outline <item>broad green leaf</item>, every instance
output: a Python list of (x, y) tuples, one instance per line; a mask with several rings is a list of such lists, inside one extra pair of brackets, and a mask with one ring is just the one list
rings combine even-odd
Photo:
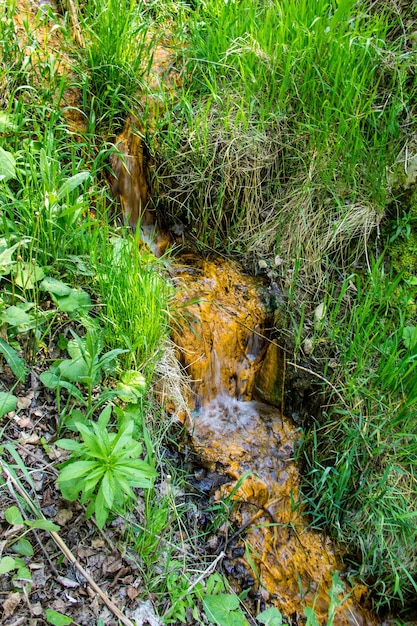
[(106, 505), (103, 493), (101, 487), (95, 501), (95, 511), (96, 523), (101, 530), (105, 524), (109, 514), (109, 511)]
[(56, 304), (62, 312), (72, 313), (80, 311), (84, 312), (88, 312), (91, 307), (91, 299), (88, 293), (81, 289), (71, 289), (71, 292), (67, 295), (62, 297), (58, 297), (53, 294), (51, 294)]
[(82, 358), (83, 354), (84, 344), (83, 340), (79, 337), (78, 337), (68, 341), (67, 348), (68, 353), (72, 359), (75, 359)]
[(45, 615), (47, 622), (53, 626), (66, 626), (74, 622), (73, 621), (72, 618), (67, 616), (52, 609), (46, 609)]
[(47, 388), (52, 389), (57, 389), (60, 385), (61, 380), (59, 376), (49, 370), (48, 371), (42, 372), (40, 375), (40, 379), (41, 381)]
[(17, 560), (12, 557), (8, 556), (4, 556), (0, 561), (0, 575), (7, 573), (17, 568), (18, 567)]
[(22, 263), (17, 264), (16, 268), (14, 272), (15, 282), (20, 288), (25, 289), (33, 289), (37, 283), (43, 279), (45, 275), (43, 268), (34, 264), (21, 262)]
[(134, 423), (130, 421), (131, 422), (126, 422), (124, 426), (120, 430), (113, 442), (112, 451), (115, 456), (121, 456), (123, 448), (132, 442), (132, 436), (134, 425)]
[[(22, 244), (19, 242), (10, 247), (7, 247), (0, 252), (0, 275), (10, 274), (11, 267), (16, 263), (12, 258), (14, 251)], [(0, 241), (5, 242), (5, 240), (3, 239)]]
[[(68, 392), (76, 398), (81, 404), (86, 405), (86, 402), (82, 394), (76, 386), (69, 382), (61, 379), (58, 375), (54, 373), (49, 370), (41, 373), (40, 378), (41, 382), (47, 387), (51, 389), (56, 389), (59, 387), (65, 388)], [(60, 370), (57, 368), (58, 372)]]
[(77, 481), (72, 480), (65, 482), (60, 482), (59, 485), (63, 498), (71, 502), (75, 501), (78, 497), (79, 493), (83, 487), (83, 482), (79, 480)]
[[(89, 427), (81, 423), (77, 423), (76, 425), (83, 438), (85, 446), (90, 454), (102, 460), (106, 460), (110, 452), (105, 446), (102, 438), (97, 437), (96, 433), (92, 431)], [(94, 423), (93, 427), (97, 425)]]
[(127, 461), (115, 464), (114, 473), (117, 477), (120, 475), (124, 476), (129, 483), (133, 486), (143, 488), (149, 488), (153, 486), (153, 480), (156, 476), (156, 473), (151, 466), (144, 461), (138, 460), (133, 461)]
[(416, 345), (417, 341), (417, 327), (415, 326), (405, 326), (403, 329), (402, 338), (404, 342), (404, 344), (407, 349), (411, 349)]
[(64, 421), (65, 427), (73, 432), (79, 432), (77, 426), (76, 427), (77, 422), (87, 426), (88, 420), (86, 416), (78, 409), (73, 409), (69, 414), (69, 415), (65, 417)]
[(220, 626), (247, 626), (248, 623), (239, 607), (239, 597), (229, 594), (218, 594), (211, 596), (206, 596), (203, 601), (204, 610), (208, 619)]
[(56, 524), (49, 520), (43, 519), (39, 519), (29, 522), (28, 525), (32, 528), (39, 529), (51, 532), (57, 532), (60, 530), (60, 526)]
[(13, 117), (8, 113), (4, 111), (0, 112), (0, 133), (3, 133), (9, 131), (14, 131), (17, 127), (14, 121), (13, 122)]
[(110, 510), (112, 508), (116, 493), (115, 486), (115, 482), (113, 477), (111, 471), (107, 470), (103, 477), (103, 479), (100, 488), (107, 506)]
[(23, 556), (31, 556), (35, 553), (34, 552), (31, 544), (27, 539), (23, 538), (17, 541), (17, 542), (13, 544), (12, 548), (13, 552), (15, 552)]
[(8, 307), (7, 309), (0, 314), (0, 319), (2, 322), (18, 328), (29, 327), (33, 321), (30, 315), (24, 311), (19, 307), (13, 305)]
[(118, 493), (119, 494), (124, 493), (127, 497), (132, 498), (134, 497), (134, 493), (124, 475), (116, 470), (117, 471), (113, 471), (113, 475)]
[(267, 626), (282, 626), (282, 616), (279, 610), (274, 607), (270, 607), (272, 608), (267, 609), (262, 612), (256, 617), (257, 621), (258, 621)]
[(122, 376), (117, 385), (118, 396), (126, 402), (130, 402), (134, 404), (138, 402), (146, 388), (146, 379), (140, 372), (133, 370), (127, 370)]
[(112, 406), (109, 404), (105, 406), (105, 407), (101, 412), (99, 417), (97, 423), (100, 428), (106, 428), (107, 425), (111, 417), (112, 411)]
[(59, 297), (67, 296), (71, 291), (71, 287), (63, 282), (52, 277), (45, 277), (40, 284), (40, 290), (46, 291)]
[(16, 162), (14, 156), (8, 151), (0, 147), (0, 181), (4, 180), (8, 180), (16, 177)]
[(79, 450), (82, 445), (78, 442), (72, 439), (60, 439), (55, 442), (55, 445), (62, 449), (71, 451), (78, 450)]
[(83, 494), (83, 501), (85, 502), (93, 493), (99, 483), (102, 479), (105, 472), (106, 468), (101, 465), (98, 469), (92, 472), (84, 479)]
[[(32, 580), (32, 575), (30, 571), (26, 566), (23, 566), (18, 569), (16, 573), (13, 577), (13, 582), (15, 585), (17, 581), (27, 582), (31, 582)], [(27, 555), (25, 556), (29, 556), (31, 555)]]
[(71, 382), (82, 382), (87, 377), (89, 373), (87, 363), (80, 357), (76, 359), (70, 359), (64, 360), (59, 364), (58, 369), (61, 376), (64, 379)]
[(106, 428), (101, 428), (97, 423), (93, 423), (92, 425), (97, 444), (101, 450), (101, 454), (105, 457), (109, 456), (112, 452), (112, 447), (111, 442), (113, 438), (114, 433), (109, 433)]
[(85, 460), (87, 461), (76, 461), (71, 463), (63, 468), (60, 472), (58, 479), (58, 483), (77, 480), (89, 474), (93, 470), (97, 468), (97, 462), (95, 461)]
[(320, 624), (318, 620), (317, 619), (315, 612), (313, 608), (308, 606), (304, 608), (304, 614), (307, 619), (306, 626), (320, 626)]
[(0, 419), (5, 415), (10, 412), (14, 410), (17, 404), (17, 397), (12, 394), (8, 392), (0, 392)]
[(120, 349), (116, 349), (110, 351), (105, 354), (99, 359), (98, 366), (101, 368), (107, 368), (113, 362), (115, 358), (121, 354), (128, 352), (128, 350)]
[(121, 377), (121, 381), (126, 385), (131, 386), (138, 388), (145, 389), (146, 387), (146, 380), (142, 373), (135, 370), (128, 370), (123, 373)]
[(19, 381), (24, 381), (28, 372), (24, 359), (20, 357), (15, 349), (10, 346), (7, 342), (0, 338), (0, 353), (3, 355), (14, 374)]
[(65, 196), (71, 192), (83, 183), (86, 179), (90, 177), (90, 172), (86, 171), (81, 171), (71, 177), (64, 182), (60, 188), (57, 193), (57, 199), (62, 200)]
[(67, 350), (68, 344), (68, 340), (65, 336), (64, 334), (60, 333), (59, 336), (57, 344), (60, 349), (63, 350)]
[(12, 525), (22, 525), (24, 524), (24, 520), (17, 506), (14, 505), (6, 509), (5, 514), (5, 518), (8, 523)]
[(121, 382), (117, 382), (117, 395), (123, 402), (133, 404), (137, 404), (142, 396), (142, 392), (136, 389), (129, 386), (125, 385)]

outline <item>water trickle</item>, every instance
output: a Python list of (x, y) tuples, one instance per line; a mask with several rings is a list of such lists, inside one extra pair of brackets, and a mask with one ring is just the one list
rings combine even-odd
[[(294, 504), (298, 501), (299, 473), (294, 461), (294, 449), (300, 433), (291, 421), (283, 417), (276, 408), (253, 400), (253, 393), (262, 377), (255, 383), (268, 343), (263, 337), (267, 314), (256, 279), (243, 274), (234, 263), (223, 261), (211, 262), (193, 259), (191, 267), (179, 266), (174, 270), (180, 293), (180, 307), (189, 303), (183, 322), (173, 337), (179, 349), (179, 358), (192, 380), (193, 396), (190, 400), (191, 420), (190, 430), (194, 446), (208, 470), (224, 473), (230, 481), (218, 490), (216, 498), (228, 495), (242, 476), (246, 476), (233, 498), (240, 501), (233, 514), (233, 527), (244, 529), (242, 533), (250, 559), (239, 557), (234, 560), (244, 564), (247, 572), (254, 568), (254, 591), (269, 605), (274, 605), (288, 616), (303, 616), (304, 606), (314, 606), (320, 624), (326, 621), (333, 572), (342, 571), (330, 539), (308, 529), (308, 520)], [(351, 596), (338, 611), (334, 622), (336, 626), (376, 624), (359, 606), (357, 601), (364, 589), (350, 589)], [(240, 570), (235, 562), (234, 571)]]

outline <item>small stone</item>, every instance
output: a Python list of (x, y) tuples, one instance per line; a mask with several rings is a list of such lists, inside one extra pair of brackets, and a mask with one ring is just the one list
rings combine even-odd
[(303, 350), (306, 355), (312, 354), (311, 353), (313, 349), (313, 342), (310, 338), (306, 338), (303, 343)]

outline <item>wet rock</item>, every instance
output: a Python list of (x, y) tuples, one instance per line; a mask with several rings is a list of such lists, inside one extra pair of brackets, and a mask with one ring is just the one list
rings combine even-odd
[(257, 374), (255, 380), (255, 394), (258, 399), (268, 403), (281, 409), (284, 402), (283, 396), (284, 392), (285, 372), (285, 355), (283, 350), (274, 341), (268, 345), (265, 357)]

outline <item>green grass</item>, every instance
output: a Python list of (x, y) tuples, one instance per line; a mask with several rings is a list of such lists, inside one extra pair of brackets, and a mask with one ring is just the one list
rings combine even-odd
[(149, 70), (152, 55), (153, 37), (150, 29), (152, 21), (146, 14), (146, 4), (135, 0), (94, 0), (85, 3), (81, 15), (81, 28), (85, 41), (85, 48), (78, 53), (79, 60), (75, 68), (87, 89), (89, 106), (93, 111), (97, 127), (105, 130), (122, 126), (127, 113), (138, 106), (138, 95), (144, 91), (145, 85), (143, 78)]
[[(417, 488), (416, 473), (417, 397), (416, 377), (417, 367), (417, 337), (410, 288), (401, 281), (401, 276), (384, 273), (383, 258), (373, 265), (371, 274), (347, 276), (340, 287), (334, 288), (325, 300), (325, 315), (312, 338), (312, 357), (318, 362), (322, 361), (323, 372), (331, 381), (337, 394), (325, 387), (326, 405), (322, 415), (308, 431), (302, 446), (305, 472), (303, 489), (315, 524), (326, 529), (341, 542), (351, 569), (371, 586), (377, 609), (406, 605), (414, 595), (417, 588), (417, 529), (415, 506)], [(337, 362), (337, 368), (328, 366), (329, 361)], [(321, 347), (324, 341), (326, 345), (324, 354)]]
[(404, 53), (404, 37), (389, 38), (399, 19), (386, 3), (373, 12), (367, 2), (292, 1), (282, 2), (226, 2), (215, 0), (200, 4), (187, 21), (189, 36), (181, 53), (184, 70), (177, 100), (173, 107), (171, 95), (155, 141), (160, 156), (155, 178), (156, 187), (173, 218), (188, 221), (198, 237), (213, 246), (233, 252), (252, 251), (267, 255), (278, 248), (303, 257), (311, 269), (328, 253), (348, 254), (350, 243), (362, 239), (362, 250), (371, 230), (380, 222), (390, 190), (388, 172), (392, 168), (402, 143), (415, 92), (411, 53)]
[(123, 361), (126, 368), (145, 368), (147, 375), (151, 375), (155, 364), (162, 354), (164, 343), (168, 336), (169, 308), (169, 300), (173, 292), (163, 272), (163, 265), (152, 256), (146, 248), (140, 248), (138, 239), (127, 240), (118, 236), (112, 236), (100, 249), (95, 251), (93, 256), (97, 274), (100, 298), (104, 306), (102, 320), (104, 324), (104, 335), (106, 343), (112, 348), (121, 347), (129, 350)]
[[(306, 433), (301, 452), (305, 469), (303, 492), (315, 525), (328, 530), (343, 545), (350, 569), (371, 586), (376, 607), (382, 610), (406, 606), (417, 590), (415, 442), (417, 420), (415, 279), (413, 266), (407, 268), (407, 282), (389, 270), (388, 256), (374, 262), (367, 246), (371, 234), (407, 202), (410, 206), (386, 230), (412, 252), (415, 230), (412, 193), (399, 189), (406, 140), (415, 130), (415, 47), (407, 30), (417, 15), (412, 7), (403, 18), (392, 2), (279, 0), (227, 2), (215, 0), (187, 3), (96, 0), (80, 4), (79, 21), (85, 46), (76, 50), (68, 29), (50, 12), (25, 26), (25, 34), (16, 32), (12, 19), (15, 4), (10, 0), (0, 6), (0, 174), (10, 172), (0, 180), (1, 282), (0, 310), (3, 342), (15, 349), (8, 355), (23, 378), (39, 351), (54, 345), (64, 328), (95, 329), (104, 343), (103, 350), (128, 349), (109, 376), (131, 369), (142, 371), (148, 381), (164, 378), (166, 399), (182, 394), (178, 371), (160, 363), (174, 312), (169, 310), (172, 291), (162, 263), (151, 258), (132, 236), (109, 225), (106, 213), (112, 202), (105, 179), (112, 138), (117, 134), (127, 114), (139, 109), (154, 44), (168, 20), (177, 49), (176, 67), (181, 70), (178, 92), (157, 93), (164, 109), (149, 140), (154, 157), (153, 195), (169, 221), (187, 223), (198, 242), (249, 260), (284, 258), (273, 276), (290, 281), (288, 297), (292, 318), (291, 333), (299, 351), (307, 338), (311, 341), (310, 364), (333, 385), (324, 387), (322, 412)], [(134, 524), (126, 521), (126, 545), (136, 550), (144, 588), (159, 603), (167, 624), (181, 621), (200, 602), (205, 590), (186, 594), (192, 583), (189, 562), (196, 558), (198, 536), (189, 536), (184, 520), (187, 513), (184, 478), (173, 471), (163, 455), (168, 426), (149, 395), (139, 400), (140, 436), (159, 477), (155, 488), (148, 490)], [(71, 61), (72, 75), (59, 72), (60, 52), (44, 54), (34, 35), (43, 19), (58, 31)], [(41, 288), (41, 273), (62, 281), (80, 307), (61, 311), (63, 296)], [(85, 122), (75, 131), (66, 123), (70, 107)], [(78, 98), (69, 108), (63, 98), (68, 87), (78, 90)], [(320, 284), (324, 297), (311, 276), (333, 268)], [(314, 321), (313, 309), (323, 300), (324, 318)], [(295, 314), (300, 284), (307, 296)], [(396, 256), (396, 269), (405, 263), (403, 246)], [(355, 269), (365, 250), (367, 271)], [(65, 407), (69, 416), (74, 397), (67, 397)], [(33, 44), (28, 55), (25, 37)], [(100, 394), (108, 381), (100, 379)], [(127, 521), (134, 514), (127, 505)]]
[[(156, 467), (159, 482), (167, 467), (164, 454), (169, 423), (155, 399), (151, 382), (156, 365), (164, 354), (168, 332), (169, 306), (172, 290), (162, 262), (156, 260), (130, 232), (115, 229), (106, 217), (112, 205), (106, 175), (110, 150), (109, 135), (114, 135), (138, 94), (143, 72), (148, 20), (137, 3), (86, 3), (82, 26), (87, 46), (83, 51), (68, 48), (73, 59), (82, 56), (88, 65), (78, 65), (79, 74), (60, 73), (57, 52), (52, 48), (46, 56), (36, 39), (38, 21), (27, 23), (26, 35), (18, 34), (13, 23), (14, 2), (8, 1), (0, 6), (0, 83), (2, 87), (0, 121), (0, 321), (2, 329), (1, 362), (6, 357), (15, 376), (25, 381), (34, 362), (39, 374), (44, 357), (51, 359), (41, 381), (56, 398), (57, 430), (67, 433), (78, 423), (97, 453), (97, 419), (100, 405), (106, 418), (102, 435), (113, 445), (118, 428), (109, 403), (117, 408), (135, 400), (135, 438), (143, 442), (146, 459)], [(176, 500), (177, 485), (185, 480), (172, 471), (171, 491), (167, 496), (156, 489), (135, 493), (135, 499), (122, 505), (129, 511), (126, 536), (134, 536), (128, 550), (141, 549), (146, 542), (132, 526), (130, 518), (143, 498), (143, 532), (151, 541), (141, 563), (144, 572), (163, 560), (166, 543), (155, 540), (154, 533), (172, 533), (172, 560), (182, 557), (180, 568), (188, 585), (189, 552), (183, 557), (182, 539), (174, 536), (173, 523), (181, 527), (182, 507)], [(78, 128), (68, 124), (66, 98), (66, 89), (78, 89), (80, 107), (87, 105)], [(100, 353), (115, 350), (113, 359), (86, 379), (84, 361), (95, 361), (98, 368)], [(17, 398), (11, 393), (17, 385), (1, 383), (1, 402), (9, 401), (1, 416), (16, 406)], [(115, 508), (107, 496), (105, 509), (99, 499), (99, 525), (114, 517)], [(165, 582), (159, 578), (151, 587), (167, 611), (170, 605), (163, 596)], [(74, 332), (86, 358), (82, 361), (67, 339)], [(34, 42), (31, 56), (25, 59), (20, 47), (25, 36)], [(70, 36), (56, 17), (56, 27), (62, 35), (62, 47), (72, 46)], [(120, 380), (130, 396), (122, 402), (116, 399)], [(94, 513), (94, 497), (87, 479), (85, 493), (91, 499), (88, 514)], [(123, 428), (130, 428), (131, 412), (124, 415)], [(52, 15), (37, 17), (53, 28)], [(6, 454), (17, 454), (12, 441)], [(90, 339), (94, 336), (97, 341), (93, 350)], [(59, 367), (69, 366), (64, 375)], [(132, 375), (139, 383), (132, 386)], [(137, 446), (130, 447), (137, 457)]]

